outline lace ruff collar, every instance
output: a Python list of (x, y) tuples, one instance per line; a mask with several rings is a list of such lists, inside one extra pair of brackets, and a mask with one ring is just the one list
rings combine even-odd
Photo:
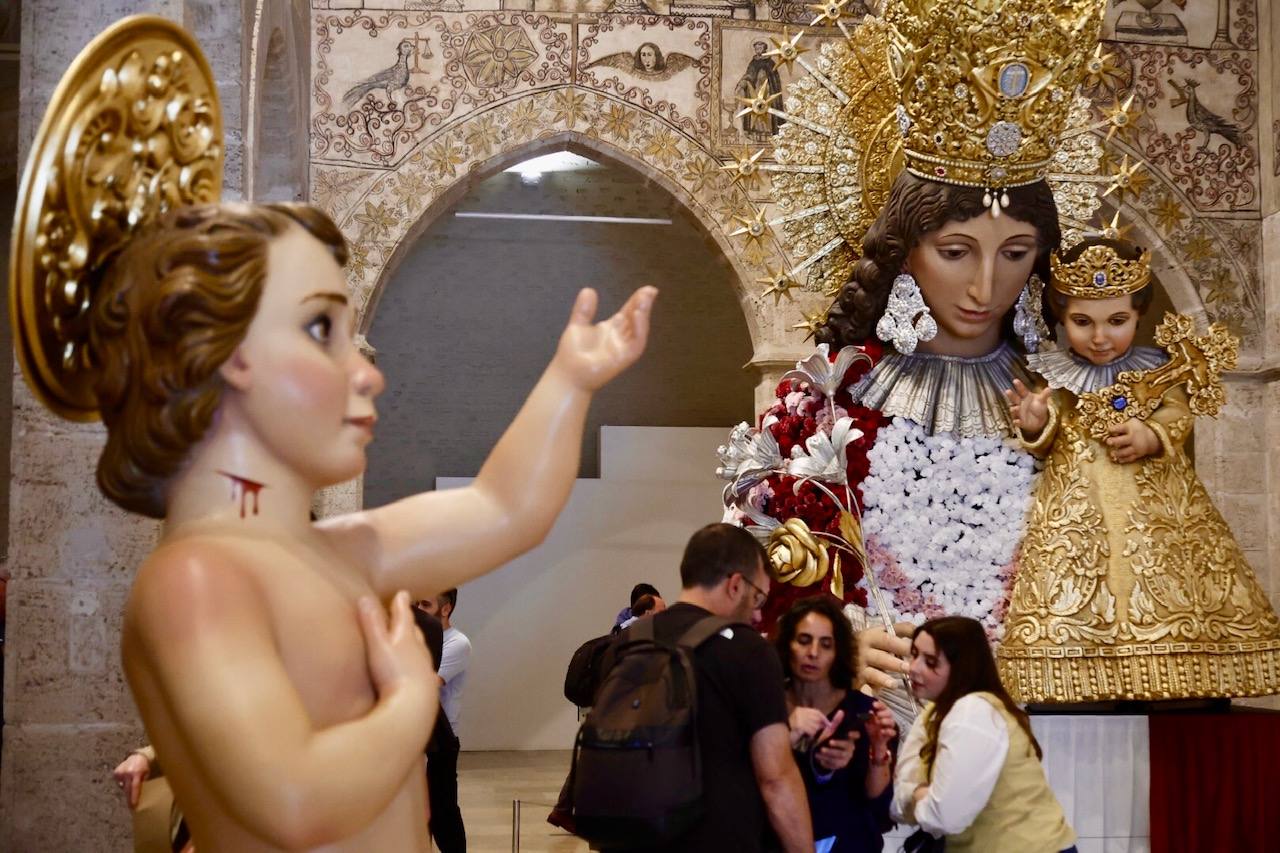
[(1066, 389), (1077, 395), (1093, 392), (1115, 383), (1120, 372), (1132, 370), (1149, 370), (1167, 362), (1168, 356), (1164, 351), (1150, 347), (1132, 347), (1123, 356), (1105, 365), (1095, 365), (1066, 348), (1028, 355), (1026, 360), (1029, 368), (1043, 377), (1050, 387)]
[(1012, 388), (1015, 377), (1030, 385), (1033, 380), (1021, 358), (1007, 342), (1002, 342), (998, 348), (987, 355), (971, 358), (920, 353), (904, 355), (888, 349), (882, 358), (850, 392), (855, 402), (889, 416), (902, 417), (922, 425), (928, 434), (953, 433), (966, 437), (1013, 435), (1013, 426), (1004, 392)]

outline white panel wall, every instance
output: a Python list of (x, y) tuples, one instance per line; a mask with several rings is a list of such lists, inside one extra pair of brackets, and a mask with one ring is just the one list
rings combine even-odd
[[(570, 748), (577, 728), (576, 712), (562, 694), (565, 670), (573, 651), (586, 639), (608, 632), (635, 582), (652, 582), (670, 603), (679, 595), (679, 560), (689, 536), (701, 525), (720, 520), (722, 483), (715, 478), (715, 448), (726, 440), (728, 428), (603, 427), (601, 437), (601, 480), (578, 480), (568, 504), (547, 540), (533, 551), (460, 589), (455, 625), (471, 638), (473, 650), (458, 733), (464, 750), (530, 750)], [(437, 488), (459, 487), (470, 481), (462, 478), (439, 478)]]

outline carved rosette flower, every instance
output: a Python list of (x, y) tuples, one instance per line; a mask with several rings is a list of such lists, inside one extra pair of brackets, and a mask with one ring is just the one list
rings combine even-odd
[(500, 25), (474, 32), (468, 39), (463, 56), (463, 67), (468, 78), (474, 85), (484, 88), (500, 86), (517, 76), (538, 58), (538, 52), (523, 29), (513, 25)]

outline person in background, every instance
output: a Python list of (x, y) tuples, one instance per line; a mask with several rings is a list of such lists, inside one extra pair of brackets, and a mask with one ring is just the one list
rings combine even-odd
[(651, 615), (661, 612), (667, 608), (665, 601), (660, 596), (647, 594), (641, 596), (635, 603), (631, 609), (632, 616), (612, 630), (615, 634), (629, 627), (642, 617)]
[(776, 842), (788, 853), (812, 853), (814, 844), (802, 780), (791, 755), (781, 666), (767, 643), (752, 627), (769, 592), (768, 557), (753, 535), (734, 525), (718, 523), (703, 527), (690, 538), (681, 561), (682, 592), (677, 603), (652, 617), (655, 635), (659, 642), (673, 643), (702, 618), (712, 613), (735, 623), (700, 645), (693, 654), (697, 688), (698, 743), (708, 783), (704, 788), (702, 816), (687, 834), (664, 848), (664, 853), (722, 851), (749, 853), (774, 849)]
[[(141, 802), (143, 784), (149, 780), (162, 777), (163, 773), (153, 746), (145, 745), (130, 753), (113, 771), (113, 779), (123, 794), (126, 806), (132, 811), (137, 811)], [(135, 850), (139, 853), (194, 853), (195, 849), (181, 811), (169, 793), (168, 825), (167, 830), (157, 827), (155, 832), (139, 835), (140, 825), (135, 822)], [(163, 837), (162, 841), (154, 836)]]
[(660, 593), (653, 585), (641, 582), (635, 585), (631, 592), (628, 606), (623, 608), (618, 614), (615, 620), (615, 627), (619, 627), (625, 622), (633, 617), (633, 608), (642, 596), (649, 595), (656, 597), (660, 597)]
[(1042, 753), (1025, 712), (1018, 708), (1002, 685), (982, 624), (972, 618), (952, 616), (929, 620), (916, 629), (912, 640), (910, 669), (912, 689), (917, 698), (930, 703), (914, 723), (901, 750), (891, 812), (899, 821), (914, 825), (936, 838), (945, 836), (946, 853), (1076, 853), (1075, 835), (1049, 786), (1040, 760)]
[[(443, 853), (466, 853), (466, 839), (465, 828), (458, 801), (457, 765), (460, 749), (460, 743), (446, 714), (438, 714), (431, 736), (425, 748), (429, 816), (428, 828), (437, 849)], [(443, 655), (444, 629), (441, 620), (427, 612), (424, 606), (434, 602), (415, 602), (413, 616), (434, 662), (438, 664)]]
[(855, 668), (853, 631), (837, 600), (825, 594), (801, 599), (778, 622), (774, 641), (786, 680), (792, 750), (805, 783), (816, 842), (831, 841), (830, 853), (879, 853), (883, 848), (882, 833), (890, 827), (889, 806), (892, 796), (892, 750), (897, 729), (891, 711), (880, 702), (853, 689)]
[(425, 612), (439, 619), (443, 628), (443, 649), (437, 670), (440, 681), (440, 704), (456, 734), (460, 721), (461, 699), (466, 679), (466, 673), (472, 648), (469, 638), (451, 623), (451, 618), (455, 611), (458, 594), (457, 588), (447, 590), (434, 598), (419, 602), (419, 607)]

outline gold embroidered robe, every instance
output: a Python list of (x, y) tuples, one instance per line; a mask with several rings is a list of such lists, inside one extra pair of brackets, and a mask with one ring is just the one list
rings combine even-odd
[(1105, 446), (1092, 438), (1077, 418), (1075, 394), (1062, 388), (1053, 391), (1048, 424), (1035, 441), (1022, 441), (1029, 451), (1047, 460), (1037, 486), (997, 660), (1005, 686), (1020, 702), (1083, 702), (1107, 700), (1247, 696), (1280, 693), (1280, 622), (1221, 515), (1212, 503), (1183, 449), (1194, 422), (1182, 387), (1173, 390), (1147, 422), (1160, 439), (1161, 453), (1126, 465), (1112, 462)]

